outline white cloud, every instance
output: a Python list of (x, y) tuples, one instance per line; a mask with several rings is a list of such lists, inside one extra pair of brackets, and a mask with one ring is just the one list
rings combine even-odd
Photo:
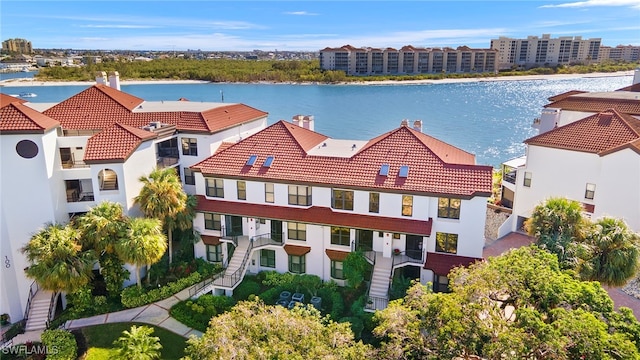
[(284, 14), (288, 15), (305, 16), (315, 16), (320, 15), (316, 13), (312, 13), (305, 11), (294, 11), (292, 12), (285, 12)]
[(95, 25), (90, 24), (88, 25), (81, 25), (78, 27), (85, 28), (103, 28), (124, 29), (145, 29), (158, 28), (158, 26), (144, 25), (99, 25), (95, 24)]
[(637, 9), (640, 9), (640, 1), (636, 0), (588, 0), (584, 1), (572, 2), (557, 4), (542, 5), (541, 8), (577, 8), (594, 7), (607, 6), (609, 7), (626, 6)]

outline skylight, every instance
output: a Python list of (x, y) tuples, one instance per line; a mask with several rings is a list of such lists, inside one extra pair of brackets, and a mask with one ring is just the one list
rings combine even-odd
[(268, 156), (265, 160), (263, 164), (263, 167), (270, 167), (274, 159), (274, 156)]
[(405, 165), (403, 165), (402, 167), (401, 165), (398, 175), (399, 177), (406, 178), (408, 177), (409, 170), (409, 166)]
[(256, 161), (258, 156), (256, 155), (251, 155), (247, 161), (245, 165), (252, 166), (254, 165)]
[(383, 176), (387, 176), (389, 172), (389, 164), (383, 164), (380, 169), (379, 174), (379, 175)]

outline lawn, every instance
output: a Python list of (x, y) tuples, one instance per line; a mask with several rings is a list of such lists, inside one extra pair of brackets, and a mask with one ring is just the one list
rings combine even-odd
[(167, 330), (150, 325), (135, 323), (115, 323), (92, 326), (81, 329), (81, 332), (85, 340), (86, 352), (83, 353), (82, 345), (79, 343), (79, 359), (86, 360), (107, 360), (115, 358), (116, 350), (113, 345), (114, 341), (119, 338), (124, 330), (129, 330), (132, 325), (142, 325), (154, 328), (153, 336), (159, 337), (162, 345), (163, 345), (161, 359), (179, 359), (184, 356), (184, 351), (186, 344), (186, 339), (181, 336)]

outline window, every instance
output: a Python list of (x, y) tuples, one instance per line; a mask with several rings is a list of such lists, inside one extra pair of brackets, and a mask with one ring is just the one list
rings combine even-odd
[(458, 234), (442, 233), (438, 232), (436, 235), (436, 252), (440, 252), (456, 254), (457, 252)]
[(350, 230), (349, 228), (339, 227), (331, 227), (331, 244), (337, 245), (350, 246)]
[(306, 241), (306, 224), (302, 223), (289, 222), (287, 223), (288, 237), (289, 239), (296, 240)]
[(246, 200), (246, 182), (244, 181), (237, 181), (237, 196), (238, 200)]
[(222, 262), (222, 249), (221, 244), (217, 244), (219, 245), (207, 245), (207, 260), (211, 262)]
[(275, 261), (276, 257), (275, 250), (263, 249), (260, 252), (260, 266), (263, 267), (275, 268)]
[(265, 183), (265, 202), (270, 203), (274, 203), (274, 184), (272, 183)]
[(306, 272), (305, 255), (300, 256), (290, 255), (288, 257), (289, 265), (288, 263), (289, 272), (296, 274), (302, 274)]
[(288, 195), (289, 199), (289, 205), (300, 205), (307, 206), (311, 205), (311, 187), (303, 186), (289, 185), (288, 189), (289, 193)]
[(449, 285), (448, 277), (447, 276), (439, 275), (434, 275), (434, 277), (433, 288), (434, 292), (450, 292)]
[(531, 172), (525, 172), (524, 175), (523, 186), (528, 187), (530, 187), (531, 186), (532, 174)]
[(182, 154), (185, 155), (192, 156), (196, 156), (198, 155), (197, 148), (197, 139), (195, 138), (182, 138)]
[(205, 225), (205, 229), (212, 230), (221, 230), (221, 216), (220, 214), (208, 213), (204, 213)]
[(335, 279), (344, 279), (343, 266), (343, 262), (339, 261), (336, 261), (332, 260), (331, 263), (331, 277)]
[(461, 200), (453, 198), (439, 198), (438, 203), (438, 217), (441, 218), (460, 219), (460, 212)]
[(332, 193), (333, 200), (332, 203), (332, 207), (335, 209), (349, 210), (353, 210), (354, 191), (344, 190), (338, 190), (334, 189)]
[(118, 182), (117, 175), (114, 170), (108, 169), (102, 169), (98, 174), (99, 189), (102, 191), (111, 190), (118, 190)]
[(374, 213), (379, 213), (379, 198), (380, 194), (376, 192), (373, 192), (369, 193), (369, 212)]
[(402, 215), (405, 216), (412, 216), (413, 206), (413, 196), (409, 195), (403, 195), (402, 198)]
[(594, 199), (595, 191), (595, 184), (588, 183), (586, 184), (585, 197), (586, 199), (590, 199), (592, 200)]
[(195, 185), (195, 179), (194, 172), (190, 169), (186, 167), (184, 169), (184, 180), (185, 184), (190, 185)]
[(212, 197), (217, 197), (224, 198), (224, 183), (223, 179), (215, 179), (207, 178), (206, 181), (206, 195)]

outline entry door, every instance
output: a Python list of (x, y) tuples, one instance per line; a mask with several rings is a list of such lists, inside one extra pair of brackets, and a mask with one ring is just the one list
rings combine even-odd
[(423, 237), (415, 235), (406, 235), (406, 255), (414, 259), (422, 259), (422, 251)]
[(366, 230), (358, 229), (356, 233), (356, 251), (372, 251), (373, 247), (373, 230)]
[(242, 217), (236, 216), (231, 216), (227, 215), (226, 217), (225, 215), (226, 234), (228, 236), (239, 236), (243, 235), (242, 222)]
[(272, 220), (270, 221), (271, 225), (271, 239), (278, 242), (282, 242), (283, 227), (282, 222), (283, 221), (276, 220)]

